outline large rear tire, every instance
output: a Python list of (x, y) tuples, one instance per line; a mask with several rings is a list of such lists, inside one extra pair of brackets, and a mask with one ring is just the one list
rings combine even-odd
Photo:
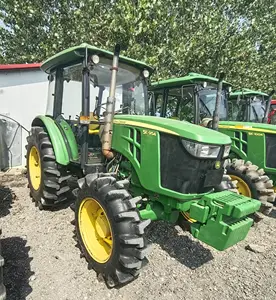
[(144, 234), (144, 230), (149, 224), (151, 220), (141, 220), (136, 205), (141, 199), (141, 197), (132, 198), (125, 188), (123, 183), (110, 176), (97, 178), (96, 175), (90, 174), (79, 180), (79, 190), (77, 194), (77, 199), (75, 207), (75, 226), (77, 239), (82, 253), (86, 259), (88, 263), (97, 273), (102, 275), (109, 287), (128, 283), (137, 277), (140, 269), (144, 264), (149, 249), (146, 245)]
[(31, 135), (27, 137), (27, 171), (27, 175), (31, 196), (40, 210), (47, 207), (51, 207), (55, 206), (61, 202), (67, 200), (67, 194), (70, 189), (67, 181), (70, 177), (70, 176), (65, 167), (58, 164), (56, 160), (52, 144), (47, 133), (43, 127), (32, 127), (31, 131)]
[(226, 165), (227, 173), (231, 178), (237, 182), (237, 188), (240, 194), (245, 196), (259, 200), (263, 203), (262, 204), (260, 211), (266, 214), (270, 213), (272, 207), (275, 200), (275, 195), (273, 188), (273, 181), (269, 179), (269, 177), (265, 175), (264, 169), (259, 169), (258, 166), (254, 165), (250, 162), (246, 162), (240, 159), (233, 159), (232, 161), (228, 160)]

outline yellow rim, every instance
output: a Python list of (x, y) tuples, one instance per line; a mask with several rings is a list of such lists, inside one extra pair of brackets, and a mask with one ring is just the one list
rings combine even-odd
[(28, 165), (29, 163), (29, 174), (31, 182), (31, 184), (34, 190), (38, 190), (40, 186), (41, 182), (41, 166), (40, 157), (38, 149), (34, 146), (33, 146), (30, 151)]
[(103, 208), (99, 203), (99, 202), (92, 198), (85, 198), (82, 202), (79, 209), (78, 216), (78, 221), (79, 229), (81, 237), (86, 249), (90, 255), (93, 259), (100, 263), (104, 263), (109, 260), (111, 256), (113, 247), (111, 227), (105, 212)]
[(251, 191), (248, 185), (244, 180), (239, 177), (234, 175), (230, 175), (232, 181), (237, 181), (237, 188), (240, 194), (244, 196), (251, 197), (252, 195)]

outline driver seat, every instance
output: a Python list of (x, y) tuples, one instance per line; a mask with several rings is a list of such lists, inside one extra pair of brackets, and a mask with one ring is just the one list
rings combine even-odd
[[(100, 126), (99, 124), (89, 124), (89, 134), (99, 134), (99, 130)], [(99, 120), (97, 115), (96, 115), (92, 112), (90, 112), (90, 121), (94, 121), (98, 122)]]

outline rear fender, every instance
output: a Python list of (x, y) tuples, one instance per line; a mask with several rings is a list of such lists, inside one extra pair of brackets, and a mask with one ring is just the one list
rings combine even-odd
[[(66, 143), (62, 133), (58, 126), (52, 118), (45, 116), (38, 116), (32, 121), (32, 126), (38, 126), (45, 127), (49, 135), (49, 137), (52, 143), (57, 163), (61, 164), (62, 165), (68, 165), (70, 162), (70, 155), (69, 151), (72, 152), (70, 153), (75, 153), (74, 149), (78, 146), (76, 146), (76, 143), (75, 139), (72, 144), (72, 142), (66, 147)], [(67, 147), (71, 147), (70, 148), (68, 152)], [(71, 158), (75, 160), (75, 157)]]

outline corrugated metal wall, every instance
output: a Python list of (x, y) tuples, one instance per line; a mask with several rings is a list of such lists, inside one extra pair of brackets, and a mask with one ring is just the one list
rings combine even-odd
[(47, 79), (47, 75), (39, 69), (32, 69), (30, 70), (10, 70), (0, 71), (0, 168), (2, 169), (8, 167), (25, 166), (25, 145), (28, 132), (22, 128), (30, 129), (32, 120), (36, 115), (45, 114), (46, 109), (48, 84)]

